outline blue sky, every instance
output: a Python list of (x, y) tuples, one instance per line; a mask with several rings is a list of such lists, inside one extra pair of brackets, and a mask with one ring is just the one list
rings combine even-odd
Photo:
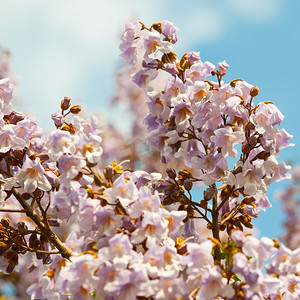
[[(201, 59), (216, 63), (225, 59), (230, 66), (227, 77), (228, 81), (238, 77), (260, 87), (260, 94), (257, 101), (269, 100), (274, 102), (286, 117), (283, 126), (288, 132), (294, 135), (293, 141), (297, 146), (282, 151), (282, 159), (300, 162), (300, 136), (299, 129), (300, 97), (298, 93), (300, 63), (299, 58), (300, 34), (300, 23), (298, 15), (300, 10), (300, 0), (238, 0), (190, 1), (186, 2), (170, 0), (163, 1), (117, 0), (113, 1), (89, 0), (83, 2), (79, 0), (50, 1), (40, 0), (2, 0), (0, 14), (0, 44), (12, 52), (14, 70), (23, 79), (18, 92), (22, 97), (22, 101), (19, 105), (22, 109), (35, 115), (43, 128), (50, 128), (52, 124), (50, 117), (51, 113), (58, 109), (60, 101), (66, 94), (76, 102), (82, 103), (89, 112), (105, 112), (107, 119), (114, 118), (113, 113), (105, 104), (113, 93), (113, 75), (121, 66), (118, 47), (123, 24), (129, 20), (138, 19), (147, 24), (167, 19), (174, 22), (180, 29), (178, 42), (174, 50), (181, 54), (188, 51), (200, 51)], [(281, 207), (274, 199), (273, 194), (287, 183), (274, 184), (268, 193), (273, 206), (255, 222), (264, 236), (276, 237), (282, 232), (281, 224), (282, 220)]]

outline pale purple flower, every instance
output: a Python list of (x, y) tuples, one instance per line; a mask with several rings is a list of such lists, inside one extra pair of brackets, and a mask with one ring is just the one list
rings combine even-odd
[(193, 52), (187, 52), (185, 56), (188, 61), (193, 64), (196, 62), (197, 62), (201, 61), (200, 54), (200, 52), (196, 52), (192, 51)]
[(203, 63), (203, 62), (200, 61), (192, 65), (191, 68), (187, 69), (185, 72), (186, 79), (192, 82), (201, 81), (205, 80), (207, 76), (208, 77), (211, 76), (211, 71), (215, 69), (215, 67), (212, 63), (208, 62)]
[(191, 242), (195, 243), (199, 242), (199, 234), (200, 233), (196, 232), (195, 224), (193, 219), (188, 219), (184, 226), (184, 230), (182, 235), (184, 238), (189, 240), (189, 242)]
[(0, 132), (0, 153), (5, 153), (9, 151), (11, 149), (16, 150), (20, 150), (24, 148), (26, 144), (26, 142), (21, 138), (17, 136), (14, 130), (16, 125), (12, 125), (8, 124), (3, 126), (2, 130)]
[(248, 271), (248, 262), (247, 258), (243, 253), (239, 252), (238, 252), (233, 255), (233, 262), (232, 271), (236, 273), (240, 273), (243, 274)]
[(233, 131), (231, 127), (229, 126), (224, 127), (226, 128), (222, 128), (215, 130), (215, 136), (211, 136), (211, 141), (215, 143), (216, 146), (221, 148), (221, 152), (224, 157), (234, 157), (238, 154), (237, 150), (232, 147), (235, 146), (233, 145), (242, 143), (245, 139), (245, 135), (244, 132), (240, 131)]
[(262, 167), (255, 167), (255, 165), (251, 164), (249, 160), (249, 158), (244, 164), (242, 168), (242, 172), (237, 174), (236, 177), (236, 186), (239, 188), (244, 187), (244, 192), (248, 195), (254, 195), (258, 190), (264, 192), (266, 191), (266, 186), (262, 179), (264, 171)]
[(138, 199), (139, 195), (138, 194), (138, 190), (136, 186), (131, 178), (128, 180), (123, 177), (122, 175), (114, 181), (114, 184), (112, 188), (110, 188), (106, 189), (105, 194), (108, 197), (106, 198), (109, 203), (115, 203), (116, 200), (119, 200), (121, 204), (125, 207), (127, 207), (130, 203), (134, 202)]
[(122, 225), (122, 216), (120, 215), (116, 215), (114, 211), (111, 209), (104, 207), (105, 208), (100, 207), (99, 206), (95, 212), (94, 210), (95, 219), (93, 225), (93, 230), (98, 231), (98, 234), (109, 236), (113, 236), (116, 232), (116, 229), (121, 227)]
[(213, 258), (211, 254), (212, 249), (213, 245), (212, 241), (208, 240), (199, 244), (197, 243), (187, 243), (187, 245), (188, 255), (182, 257), (182, 264), (187, 266), (187, 273), (190, 274), (195, 274), (198, 276), (200, 271), (204, 266), (209, 265), (213, 265)]
[(178, 38), (177, 33), (178, 30), (180, 30), (176, 27), (175, 27), (173, 23), (168, 21), (163, 21), (161, 24), (161, 31), (163, 35), (164, 35), (166, 40), (169, 41), (174, 44), (175, 43), (176, 43)]
[(0, 99), (4, 101), (5, 103), (9, 103), (7, 102), (12, 99), (13, 86), (8, 78), (5, 78), (0, 80)]
[(60, 175), (60, 179), (62, 183), (66, 184), (77, 176), (78, 174), (86, 164), (84, 160), (79, 157), (73, 156), (66, 154), (59, 156), (58, 163)]
[(234, 292), (233, 288), (229, 285), (227, 284), (227, 280), (224, 278), (222, 276), (221, 270), (219, 266), (206, 266), (201, 273), (200, 288), (196, 296), (196, 300), (214, 300), (218, 296), (228, 297), (229, 298), (234, 296)]
[(57, 127), (61, 126), (64, 122), (65, 121), (63, 115), (58, 111), (57, 111), (51, 115), (51, 117)]
[(64, 154), (75, 154), (77, 147), (77, 145), (79, 138), (77, 135), (71, 135), (68, 131), (56, 130), (51, 133), (47, 142), (46, 145), (49, 151), (50, 156), (52, 160), (56, 160), (61, 156)]
[(37, 188), (38, 188), (43, 191), (47, 191), (51, 190), (52, 186), (51, 185), (44, 174), (45, 170), (44, 169), (40, 163), (40, 159), (38, 157), (34, 160), (29, 159), (26, 155), (22, 168), (16, 176), (17, 179), (19, 183), (24, 189), (25, 192), (30, 193), (34, 192)]
[(101, 156), (103, 152), (101, 145), (102, 140), (100, 136), (91, 134), (87, 137), (82, 137), (79, 143), (81, 150), (83, 156), (86, 157), (87, 161), (91, 163), (97, 163), (101, 158)]
[(156, 78), (157, 77), (157, 73), (155, 70), (151, 69), (144, 68), (140, 70), (132, 76), (131, 80), (140, 87), (145, 88), (148, 86), (149, 82)]
[(220, 75), (224, 76), (226, 74), (229, 67), (230, 66), (226, 63), (225, 59), (223, 62), (218, 63), (218, 71), (220, 74)]

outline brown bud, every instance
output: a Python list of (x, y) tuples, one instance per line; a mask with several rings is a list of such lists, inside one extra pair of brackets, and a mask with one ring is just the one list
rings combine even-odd
[(205, 209), (207, 208), (207, 201), (203, 200), (200, 201), (200, 206)]
[(212, 226), (209, 222), (206, 227), (207, 227), (207, 229), (211, 230), (212, 228)]
[(191, 180), (191, 179), (188, 178), (184, 180), (184, 185), (183, 183), (185, 190), (190, 191), (192, 189), (193, 183)]
[(65, 131), (69, 131), (71, 133), (69, 134), (74, 134), (76, 133), (76, 129), (74, 125), (70, 123), (66, 123), (68, 124), (61, 128), (61, 129)]
[(19, 233), (24, 234), (26, 234), (28, 229), (27, 225), (22, 221), (19, 221), (17, 224)]
[(259, 88), (257, 86), (253, 86), (250, 91), (250, 96), (252, 97), (256, 97), (259, 93)]
[(7, 228), (10, 224), (10, 221), (8, 217), (3, 217), (1, 220), (1, 224), (5, 227)]
[(164, 198), (162, 202), (163, 206), (171, 205), (173, 202), (173, 200), (168, 196)]
[(173, 190), (170, 195), (170, 198), (174, 201), (178, 201), (179, 200), (179, 196), (180, 196), (179, 192), (175, 190)]
[(244, 81), (242, 79), (238, 78), (233, 80), (230, 82), (230, 84), (233, 88), (234, 87), (236, 86), (236, 82), (240, 81)]
[(162, 23), (153, 23), (151, 27), (152, 28), (160, 33), (161, 33), (161, 29)]
[(17, 159), (22, 160), (23, 160), (23, 158), (24, 154), (22, 150), (15, 150), (14, 149), (13, 154)]
[(216, 75), (216, 71), (214, 70), (212, 70), (211, 73), (212, 76), (215, 76)]
[(255, 198), (252, 196), (247, 196), (242, 200), (241, 204), (245, 204), (248, 205), (254, 202), (255, 202)]
[(38, 188), (33, 192), (33, 196), (36, 198), (40, 198), (42, 196), (43, 192), (39, 189)]
[(8, 265), (6, 269), (7, 274), (8, 273), (12, 273), (12, 272), (14, 269), (18, 264), (18, 254), (14, 252), (14, 255), (9, 259), (8, 260)]
[(191, 174), (189, 170), (181, 170), (180, 172), (179, 170), (179, 175), (184, 178), (190, 178), (191, 176)]
[(274, 240), (273, 238), (274, 246), (275, 248), (280, 249), (280, 242), (275, 238)]
[(251, 136), (249, 139), (249, 143), (253, 148), (257, 143), (257, 138), (255, 136)]
[(211, 200), (214, 195), (216, 191), (217, 190), (212, 187), (210, 187), (208, 188), (204, 191), (204, 199), (207, 201)]
[(240, 166), (239, 165), (236, 169), (232, 170), (232, 173), (235, 175), (242, 172), (242, 167)]
[(29, 200), (31, 197), (32, 196), (28, 193), (25, 193), (21, 194), (22, 201), (23, 200)]
[(69, 97), (64, 97), (64, 98), (61, 102), (61, 108), (62, 110), (66, 110), (70, 107), (71, 103), (71, 98)]
[(221, 224), (219, 228), (221, 230), (219, 231), (224, 231), (226, 229), (226, 225), (225, 224)]
[(252, 149), (251, 145), (247, 144), (243, 144), (242, 147), (242, 151), (244, 154), (248, 154), (251, 150)]
[(110, 165), (107, 165), (103, 171), (104, 175), (107, 180), (111, 180), (114, 174), (113, 169), (114, 168)]
[(171, 168), (167, 168), (166, 171), (167, 175), (172, 179), (175, 179), (176, 177), (176, 173), (175, 169)]
[(76, 105), (72, 107), (71, 106), (70, 112), (74, 114), (78, 114), (81, 110), (81, 106), (80, 105)]
[(254, 130), (255, 129), (255, 125), (249, 121), (248, 121), (245, 126), (245, 129), (248, 130)]

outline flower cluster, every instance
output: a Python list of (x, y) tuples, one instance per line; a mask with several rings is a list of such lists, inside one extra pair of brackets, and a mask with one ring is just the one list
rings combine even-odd
[[(151, 171), (133, 170), (134, 162), (126, 169), (126, 161), (104, 161), (108, 156), (119, 152), (114, 149), (109, 129), (102, 134), (96, 117), (82, 118), (80, 105), (72, 105), (68, 96), (61, 101), (60, 110), (52, 114), (55, 130), (45, 135), (33, 117), (14, 111), (11, 104), (13, 87), (8, 79), (0, 79), (0, 213), (4, 215), (0, 222), (0, 268), (5, 274), (28, 267), (34, 281), (26, 290), (32, 299), (171, 299), (223, 300), (260, 299), (298, 299), (300, 295), (300, 254), (298, 249), (292, 251), (274, 240), (264, 237), (259, 240), (251, 235), (252, 218), (271, 205), (265, 193), (271, 182), (289, 178), (289, 167), (277, 161), (281, 149), (289, 146), (290, 135), (283, 129), (278, 129), (284, 117), (272, 102), (253, 103), (260, 90), (239, 78), (226, 84), (222, 80), (230, 67), (224, 60), (216, 67), (211, 62), (202, 62), (199, 52), (186, 52), (180, 60), (172, 50), (178, 39), (176, 27), (167, 20), (147, 28), (143, 23), (135, 22), (126, 25), (121, 44), (122, 55), (129, 63), (132, 82), (144, 90), (124, 84), (116, 97), (134, 98), (134, 109), (141, 100), (148, 105), (141, 104), (134, 126), (139, 123), (144, 113), (148, 143), (157, 149), (153, 158), (144, 163)], [(201, 185), (203, 196), (192, 193), (193, 187)], [(144, 135), (143, 128), (139, 127), (132, 133), (140, 138)], [(155, 158), (159, 152), (163, 163), (174, 163), (165, 168)], [(132, 159), (143, 159), (138, 155), (133, 155)]]

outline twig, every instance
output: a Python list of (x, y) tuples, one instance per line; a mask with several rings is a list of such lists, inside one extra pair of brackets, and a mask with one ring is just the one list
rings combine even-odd
[(24, 209), (26, 211), (26, 215), (35, 223), (41, 232), (58, 250), (61, 253), (62, 257), (67, 258), (67, 259), (74, 255), (72, 251), (66, 247), (52, 230), (46, 226), (37, 214), (28, 203), (24, 200), (22, 198), (20, 194), (16, 188), (12, 189), (13, 194)]

